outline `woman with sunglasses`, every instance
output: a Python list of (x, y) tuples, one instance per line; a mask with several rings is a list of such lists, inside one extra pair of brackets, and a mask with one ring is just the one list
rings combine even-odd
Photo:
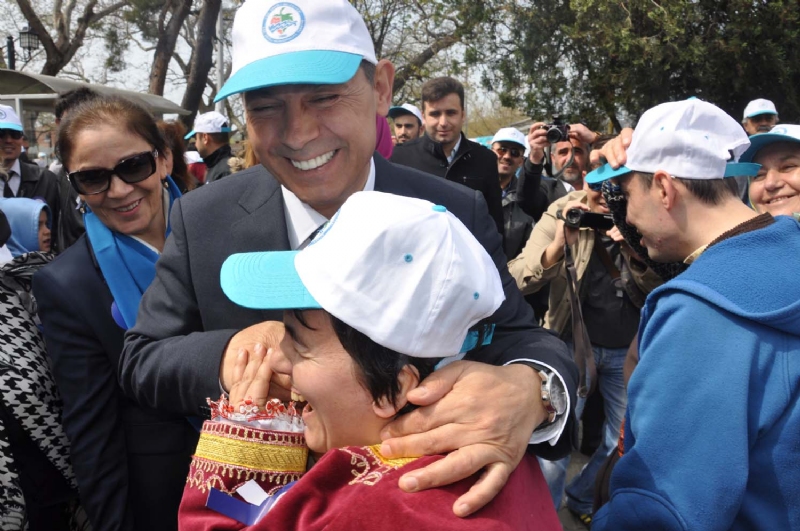
[(135, 322), (139, 300), (155, 275), (155, 265), (169, 232), (168, 210), (181, 193), (167, 173), (165, 141), (152, 116), (140, 106), (121, 98), (101, 97), (80, 105), (60, 125), (58, 147), (68, 179), (83, 203), (86, 234), (52, 263), (34, 275), (34, 289), (55, 378), (64, 403), (63, 423), (71, 445), (72, 462), (84, 506), (94, 530), (118, 529), (155, 531), (177, 529), (177, 512), (191, 456), (199, 434), (184, 417), (141, 407), (122, 394), (116, 375), (124, 334)]

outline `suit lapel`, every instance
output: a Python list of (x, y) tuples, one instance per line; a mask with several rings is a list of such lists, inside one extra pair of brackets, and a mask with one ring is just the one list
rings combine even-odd
[[(261, 166), (262, 175), (258, 175), (238, 201), (238, 205), (245, 215), (231, 224), (231, 237), (236, 239), (237, 252), (283, 251), (290, 249), (285, 217), (283, 198), (280, 185), (268, 171)], [(265, 320), (275, 319), (274, 312), (260, 311)]]

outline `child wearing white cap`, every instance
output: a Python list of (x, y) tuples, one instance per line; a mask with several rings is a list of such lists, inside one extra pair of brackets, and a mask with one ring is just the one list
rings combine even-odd
[[(278, 524), (283, 529), (408, 529), (417, 526), (435, 529), (561, 529), (535, 457), (526, 456), (498, 497), (478, 514), (463, 521), (445, 509), (470, 486), (468, 482), (414, 494), (402, 493), (394, 479), (404, 472), (437, 461), (441, 455), (414, 459), (388, 459), (381, 454), (381, 430), (398, 414), (410, 407), (406, 397), (441, 359), (452, 361), (490, 344), (494, 326), (487, 320), (505, 299), (498, 272), (486, 251), (454, 215), (427, 201), (374, 192), (354, 193), (304, 250), (241, 254), (228, 258), (221, 271), (222, 290), (237, 304), (256, 309), (283, 309), (286, 332), (280, 349), (240, 364), (241, 382), (231, 389), (231, 405), (268, 404), (261, 418), (282, 407), (268, 403), (269, 370), (291, 377), (293, 398), (301, 403), (305, 442), (310, 450), (322, 456), (313, 469), (290, 487), (280, 489), (281, 498), (275, 501), (266, 493), (261, 497), (259, 517), (247, 518), (244, 504), (222, 492), (238, 483), (224, 479), (261, 472), (273, 479), (286, 470), (257, 468), (285, 451), (270, 445), (252, 446), (258, 458), (212, 447), (231, 422), (230, 415), (206, 423), (191, 470), (181, 513), (181, 528), (195, 528), (203, 516), (218, 523), (221, 517), (197, 509), (198, 503), (261, 530)], [(286, 428), (279, 432), (246, 424), (252, 432), (239, 432), (239, 440), (250, 442), (284, 440)], [(278, 415), (294, 426), (300, 421), (292, 404)]]

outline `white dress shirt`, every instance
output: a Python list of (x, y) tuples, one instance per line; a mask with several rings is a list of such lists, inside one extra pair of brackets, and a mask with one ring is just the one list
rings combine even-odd
[[(287, 232), (290, 246), (292, 250), (297, 250), (319, 227), (329, 220), (301, 200), (292, 192), (281, 184), (281, 190), (283, 197)], [(375, 179), (375, 170), (374, 161), (370, 158), (370, 166), (369, 175), (365, 185), (363, 191), (374, 191)]]

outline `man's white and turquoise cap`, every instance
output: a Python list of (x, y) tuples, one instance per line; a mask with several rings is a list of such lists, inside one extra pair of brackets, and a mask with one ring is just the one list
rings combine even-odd
[(491, 140), (490, 145), (496, 142), (511, 142), (519, 144), (523, 149), (527, 149), (528, 147), (527, 137), (516, 128), (508, 127), (506, 128), (502, 128), (495, 133)]
[(355, 75), (362, 60), (377, 64), (373, 43), (363, 18), (347, 0), (294, 0), (290, 2), (281, 2), (258, 0), (246, 0), (236, 13), (232, 33), (232, 74), (216, 97), (215, 102), (238, 93), (276, 85), (297, 84), (338, 84), (347, 82)]
[[(740, 158), (741, 162), (751, 162), (762, 148), (777, 142), (781, 142), (800, 143), (800, 125), (792, 124), (781, 124), (774, 127), (767, 133), (756, 134), (750, 137), (751, 145)], [(800, 150), (800, 145), (796, 146)]]
[(454, 356), (475, 346), (472, 327), (494, 314), (505, 298), (498, 271), (491, 257), (459, 219), (443, 207), (424, 200), (377, 192), (358, 192), (351, 196), (304, 250), (296, 251), (255, 252), (231, 255), (224, 263), (221, 272), (221, 288), (231, 301), (250, 309), (323, 309), (383, 346), (408, 356), (431, 358)]
[(765, 114), (777, 115), (777, 109), (772, 101), (765, 99), (757, 99), (749, 102), (744, 111), (743, 120)]
[(645, 111), (635, 129), (631, 144), (626, 153), (627, 163), (614, 170), (608, 163), (585, 176), (586, 183), (594, 184), (632, 172), (654, 173), (660, 169), (675, 177), (686, 179), (707, 180), (738, 176), (755, 176), (760, 166), (756, 164), (739, 163), (739, 158), (750, 145), (747, 134), (736, 120), (715, 105), (696, 98), (662, 104)]
[(12, 107), (5, 105), (0, 105), (0, 129), (9, 129), (23, 132), (23, 128), (19, 117)]
[(227, 118), (219, 112), (211, 111), (200, 115), (195, 120), (193, 130), (183, 137), (186, 140), (190, 139), (198, 133), (230, 133), (231, 131)]

